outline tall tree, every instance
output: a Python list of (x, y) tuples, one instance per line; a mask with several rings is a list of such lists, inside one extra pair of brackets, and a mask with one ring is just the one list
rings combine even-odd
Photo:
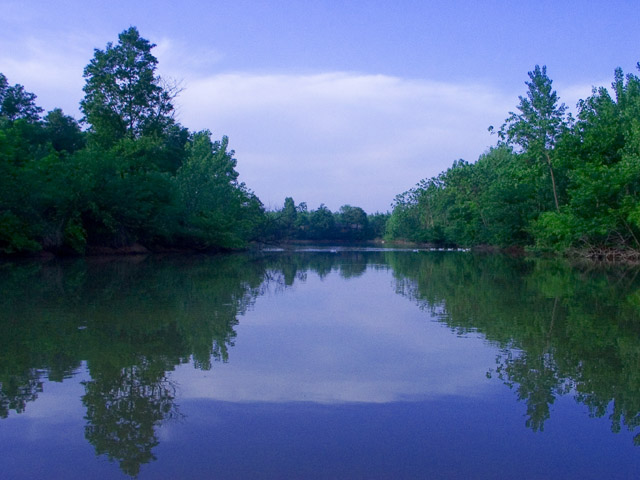
[(535, 160), (544, 160), (548, 167), (552, 185), (555, 208), (559, 212), (559, 205), (557, 188), (552, 159), (552, 153), (561, 134), (566, 131), (571, 121), (571, 117), (566, 114), (566, 107), (564, 103), (558, 105), (559, 98), (555, 90), (552, 90), (552, 81), (547, 75), (545, 66), (536, 65), (533, 71), (528, 72), (530, 82), (525, 82), (528, 88), (527, 97), (519, 96), (520, 102), (518, 106), (519, 113), (511, 112), (500, 129), (499, 136), (502, 141), (509, 145), (520, 147), (522, 151)]
[(290, 237), (294, 235), (295, 231), (297, 216), (297, 210), (294, 201), (292, 197), (286, 197), (285, 199), (283, 208), (280, 217), (281, 228), (283, 232), (286, 237)]
[(94, 49), (94, 57), (84, 71), (86, 82), (84, 89), (85, 96), (80, 105), (86, 121), (91, 125), (91, 129), (103, 142), (110, 143), (125, 137), (136, 138), (146, 134), (163, 132), (169, 125), (173, 124), (173, 107), (172, 102), (177, 89), (163, 86), (163, 80), (156, 74), (157, 58), (151, 54), (151, 50), (155, 45), (142, 37), (134, 26), (119, 34), (119, 40), (116, 46), (109, 42), (105, 50)]
[(314, 239), (325, 239), (334, 238), (335, 234), (335, 220), (331, 210), (323, 204), (321, 204), (318, 209), (311, 212), (309, 222), (310, 233), (309, 236)]

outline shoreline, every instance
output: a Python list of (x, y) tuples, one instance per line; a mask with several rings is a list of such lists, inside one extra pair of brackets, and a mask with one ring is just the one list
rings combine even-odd
[[(185, 247), (147, 246), (137, 243), (122, 247), (94, 246), (88, 247), (84, 253), (68, 251), (58, 251), (42, 250), (35, 252), (10, 254), (0, 253), (0, 261), (19, 259), (37, 259), (46, 260), (70, 258), (133, 257), (165, 255), (169, 254), (188, 255), (212, 255), (247, 252), (275, 247), (284, 248), (300, 246), (345, 246), (362, 247), (417, 248), (437, 251), (447, 248), (433, 244), (401, 240), (387, 241), (379, 238), (365, 241), (328, 240), (293, 240), (273, 243), (253, 242), (243, 249), (225, 249), (214, 247), (202, 249), (195, 247)], [(640, 250), (599, 247), (591, 247), (587, 249), (568, 249), (564, 251), (540, 251), (521, 246), (500, 247), (492, 245), (478, 245), (465, 248), (472, 253), (489, 254), (501, 254), (521, 258), (527, 257), (536, 258), (563, 258), (569, 261), (599, 265), (640, 265)]]

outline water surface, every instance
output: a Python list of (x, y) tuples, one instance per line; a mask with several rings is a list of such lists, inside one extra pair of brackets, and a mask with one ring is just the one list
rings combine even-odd
[(335, 247), (209, 257), (150, 257), (41, 262), (9, 262), (0, 266), (0, 451), (5, 478), (327, 478), (634, 478), (640, 466), (640, 282), (634, 268), (599, 269), (465, 252), (439, 252), (341, 248)]

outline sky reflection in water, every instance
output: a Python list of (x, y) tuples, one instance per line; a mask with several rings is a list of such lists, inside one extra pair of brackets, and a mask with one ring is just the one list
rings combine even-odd
[(467, 253), (348, 251), (319, 249), (313, 252), (269, 252), (261, 256), (242, 255), (219, 257), (13, 265), (1, 282), (5, 295), (0, 306), (0, 414), (0, 446), (4, 478), (100, 478), (135, 476), (142, 478), (291, 478), (632, 478), (640, 466), (640, 449), (632, 444), (639, 420), (636, 357), (640, 351), (636, 300), (640, 288), (631, 272), (590, 273), (563, 267), (533, 264), (496, 257), (477, 258)]
[(236, 402), (274, 401), (279, 402), (309, 401), (323, 403), (358, 402), (376, 403), (420, 399), (442, 395), (475, 396), (491, 392), (485, 374), (494, 364), (496, 352), (475, 334), (460, 340), (444, 326), (430, 321), (429, 316), (410, 302), (394, 293), (393, 279), (388, 270), (370, 270), (363, 276), (346, 280), (334, 271), (322, 279), (310, 272), (305, 280), (282, 292), (268, 292), (257, 300), (254, 307), (241, 317), (231, 361), (206, 374), (184, 365), (173, 376), (182, 386), (182, 398), (206, 398)]

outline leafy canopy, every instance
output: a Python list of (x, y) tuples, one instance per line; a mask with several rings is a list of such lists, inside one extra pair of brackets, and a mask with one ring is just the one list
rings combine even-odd
[(174, 107), (172, 101), (176, 93), (175, 88), (164, 88), (162, 79), (156, 75), (157, 59), (150, 51), (155, 45), (140, 36), (138, 30), (133, 26), (119, 35), (118, 45), (108, 43), (105, 50), (95, 49), (94, 57), (84, 71), (86, 82), (84, 89), (85, 97), (81, 102), (81, 110), (85, 116), (84, 120), (91, 125), (91, 131), (98, 135), (103, 142), (112, 143), (124, 137), (137, 138), (143, 135), (153, 133), (159, 134), (172, 124)]

